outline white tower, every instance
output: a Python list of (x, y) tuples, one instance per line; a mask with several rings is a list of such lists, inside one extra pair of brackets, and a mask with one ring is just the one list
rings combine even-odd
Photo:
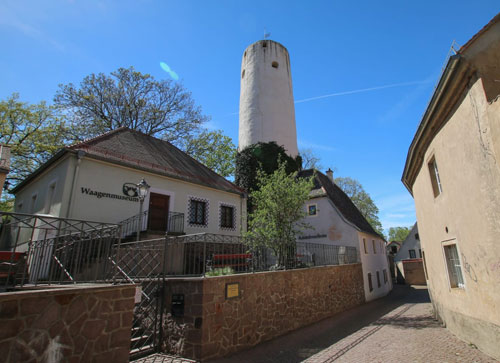
[(298, 156), (294, 103), (289, 55), (287, 50), (283, 45), (271, 40), (262, 40), (249, 45), (243, 55), (241, 70), (241, 80), (239, 118), (239, 151), (258, 142), (267, 142), (274, 141), (285, 148), (288, 154), (293, 157)]

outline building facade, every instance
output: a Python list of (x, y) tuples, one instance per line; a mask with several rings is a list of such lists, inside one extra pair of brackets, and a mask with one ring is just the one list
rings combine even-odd
[(385, 241), (371, 226), (349, 198), (333, 181), (333, 174), (326, 175), (317, 170), (310, 169), (299, 172), (299, 177), (310, 177), (314, 174), (314, 186), (311, 192), (311, 198), (305, 203), (306, 218), (303, 220), (313, 228), (305, 231), (303, 236), (299, 237), (300, 241), (338, 246), (344, 246), (355, 247), (359, 254), (363, 272), (365, 299), (369, 301), (387, 295), (392, 289), (392, 285), (385, 246)]
[(453, 333), (500, 360), (500, 246), (498, 242), (500, 213), (500, 81), (500, 13), (454, 55), (449, 59), (409, 149), (402, 180), (414, 198), (423, 257), (428, 277), (428, 285), (435, 313)]
[(169, 143), (126, 128), (121, 128), (82, 143), (64, 148), (13, 190), (16, 197), (14, 210), (19, 213), (42, 214), (58, 217), (113, 223), (118, 223), (138, 215), (140, 210), (140, 204), (135, 185), (144, 178), (151, 187), (144, 201), (144, 215), (142, 229), (158, 235), (168, 233), (174, 219), (176, 232), (189, 234), (202, 232), (232, 235), (240, 235), (241, 231), (246, 229), (246, 196), (244, 191), (195, 160)]

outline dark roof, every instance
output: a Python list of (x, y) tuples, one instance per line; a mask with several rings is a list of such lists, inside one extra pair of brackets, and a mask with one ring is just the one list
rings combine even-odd
[[(244, 193), (244, 190), (227, 180), (168, 142), (125, 127), (123, 127), (74, 145), (66, 147), (62, 151), (73, 152), (84, 151), (88, 157), (147, 171), (225, 191), (240, 194)], [(50, 165), (56, 158), (52, 158), (14, 189), (15, 192)]]
[(327, 196), (336, 207), (345, 219), (357, 227), (361, 231), (383, 238), (383, 237), (378, 234), (364, 217), (348, 196), (335, 183), (331, 181), (329, 177), (317, 170), (313, 169), (307, 169), (299, 172), (298, 176), (302, 178), (310, 177), (315, 173), (313, 190), (313, 194), (319, 194), (314, 192), (323, 188)]

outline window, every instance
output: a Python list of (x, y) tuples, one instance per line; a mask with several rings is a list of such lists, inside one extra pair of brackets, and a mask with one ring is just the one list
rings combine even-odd
[(425, 251), (422, 251), (422, 255), (423, 261), (424, 272), (426, 280), (428, 280), (427, 268), (426, 267)]
[(373, 249), (373, 253), (376, 254), (377, 253), (376, 250), (376, 245), (375, 240), (372, 240)]
[(419, 235), (417, 232), (415, 235), (415, 239), (419, 240)]
[(52, 207), (54, 197), (55, 193), (56, 183), (55, 181), (50, 184), (49, 185), (46, 198), (45, 205), (45, 211), (43, 211), (47, 214), (50, 214)]
[(318, 211), (317, 208), (317, 204), (310, 204), (312, 205), (307, 205), (307, 212), (308, 216), (316, 216)]
[(434, 197), (436, 197), (442, 193), (442, 188), (441, 184), (437, 165), (436, 161), (434, 157), (433, 156), (431, 160), (428, 164), (428, 165), (431, 181), (432, 186), (434, 194)]
[(241, 78), (243, 79), (245, 75), (245, 68), (242, 72)]
[(451, 288), (464, 288), (464, 282), (462, 274), (460, 261), (457, 249), (456, 244), (451, 244), (449, 245), (445, 245), (444, 248), (445, 257), (447, 266), (450, 284)]
[(416, 258), (416, 255), (415, 250), (411, 249), (409, 249), (409, 258), (412, 259)]
[(189, 203), (189, 224), (194, 225), (203, 226), (207, 226), (208, 222), (208, 201), (203, 199), (197, 198), (190, 198)]
[(235, 224), (234, 221), (234, 207), (225, 205), (221, 205), (220, 208), (220, 227), (223, 228), (230, 229), (234, 229)]
[(397, 253), (397, 246), (391, 246), (391, 252), (393, 253)]
[(29, 211), (30, 214), (34, 214), (35, 212), (37, 198), (37, 194), (33, 194), (31, 198), (30, 210)]
[(373, 291), (372, 279), (371, 278), (371, 273), (368, 273), (368, 278), (369, 290), (370, 292)]
[(377, 286), (380, 287), (381, 287), (381, 283), (379, 271), (376, 271), (377, 281)]
[(423, 250), (419, 249), (419, 257), (422, 258), (422, 251)]
[(385, 268), (383, 271), (384, 284), (386, 284), (388, 282), (387, 271)]
[(365, 254), (369, 253), (367, 251), (367, 247), (366, 240), (367, 239), (363, 238), (364, 252)]
[(272, 63), (272, 67), (277, 69), (279, 65), (278, 62), (274, 61)]

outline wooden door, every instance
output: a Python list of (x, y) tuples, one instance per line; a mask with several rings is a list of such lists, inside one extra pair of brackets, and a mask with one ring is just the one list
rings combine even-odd
[(151, 193), (150, 196), (148, 218), (148, 230), (166, 232), (168, 223), (169, 201), (169, 196), (161, 194)]

